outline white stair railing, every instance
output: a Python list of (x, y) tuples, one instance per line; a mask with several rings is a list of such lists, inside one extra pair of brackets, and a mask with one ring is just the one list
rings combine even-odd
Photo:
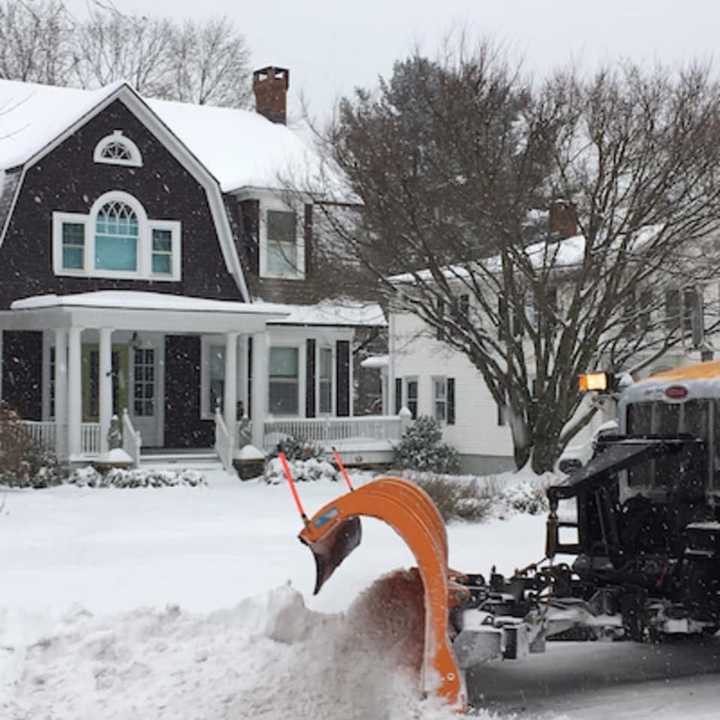
[(216, 409), (215, 416), (215, 441), (214, 448), (218, 455), (225, 470), (231, 472), (233, 468), (234, 439), (227, 427), (223, 417), (219, 409)]
[(134, 468), (138, 466), (140, 462), (141, 449), (142, 445), (141, 433), (134, 428), (127, 409), (123, 409), (123, 426), (122, 430), (123, 448), (127, 454), (132, 458)]

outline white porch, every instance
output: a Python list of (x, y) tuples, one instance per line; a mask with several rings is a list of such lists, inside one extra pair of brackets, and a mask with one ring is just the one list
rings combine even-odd
[[(253, 414), (261, 419), (265, 416), (263, 381), (267, 374), (267, 320), (284, 316), (271, 308), (243, 303), (139, 292), (105, 291), (65, 296), (42, 296), (14, 302), (10, 311), (0, 313), (0, 327), (4, 330), (39, 331), (43, 333), (43, 420), (26, 422), (26, 427), (36, 442), (54, 449), (59, 458), (73, 462), (96, 459), (109, 451), (108, 436), (114, 414), (119, 416), (124, 448), (135, 462), (139, 461), (144, 434), (153, 446), (163, 446), (164, 405), (156, 399), (164, 395), (164, 339), (168, 334), (206, 336), (222, 342), (225, 368), (222, 389), (223, 423), (232, 429), (238, 426), (238, 347), (252, 337), (257, 391), (254, 396)], [(252, 443), (262, 446), (261, 422), (253, 434)], [(206, 419), (212, 422), (213, 414), (210, 409)]]
[[(219, 301), (154, 293), (107, 291), (64, 296), (43, 296), (15, 302), (10, 311), (0, 313), (0, 329), (42, 332), (42, 418), (24, 421), (26, 429), (37, 444), (55, 451), (59, 458), (74, 463), (96, 461), (109, 451), (108, 434), (113, 416), (118, 415), (124, 448), (137, 465), (144, 447), (171, 455), (173, 448), (213, 449), (228, 469), (238, 449), (248, 443), (264, 451), (272, 450), (280, 439), (290, 436), (329, 448), (335, 446), (354, 463), (390, 461), (392, 445), (402, 434), (403, 422), (395, 416), (352, 417), (352, 400), (349, 417), (336, 417), (335, 394), (336, 376), (319, 371), (315, 380), (305, 382), (311, 367), (332, 367), (335, 360), (332, 342), (338, 339), (348, 346), (353, 332), (346, 328), (268, 327), (268, 321), (284, 319), (287, 313), (276, 306)], [(175, 414), (165, 401), (176, 393), (175, 407), (193, 403), (193, 421), (202, 423), (207, 441), (193, 445), (174, 445), (167, 433)], [(169, 373), (168, 338), (193, 338), (199, 355), (191, 360), (186, 376), (175, 367)], [(278, 344), (292, 362), (294, 377), (270, 377), (273, 353)], [(303, 417), (308, 396), (322, 416)], [(297, 406), (280, 408), (280, 414), (271, 415), (278, 402)], [(289, 409), (294, 416), (283, 415)]]

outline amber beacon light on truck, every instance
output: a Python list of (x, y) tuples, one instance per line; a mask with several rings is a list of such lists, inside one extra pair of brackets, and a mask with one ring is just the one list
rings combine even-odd
[(610, 393), (616, 391), (616, 379), (613, 373), (605, 372), (593, 372), (579, 375), (579, 390), (582, 392), (588, 392), (593, 391), (603, 393)]

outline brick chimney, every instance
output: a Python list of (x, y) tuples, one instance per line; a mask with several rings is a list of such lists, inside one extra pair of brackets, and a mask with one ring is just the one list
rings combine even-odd
[(563, 239), (577, 235), (577, 223), (575, 207), (572, 203), (564, 200), (556, 200), (550, 205), (549, 212), (549, 230), (552, 235), (556, 235)]
[(256, 111), (274, 123), (286, 124), (287, 114), (287, 93), (289, 86), (289, 70), (284, 68), (269, 66), (253, 71), (253, 87), (256, 103)]

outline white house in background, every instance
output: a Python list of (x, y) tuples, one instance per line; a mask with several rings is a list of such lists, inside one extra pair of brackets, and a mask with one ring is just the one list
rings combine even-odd
[[(391, 303), (388, 316), (389, 356), (372, 358), (372, 366), (381, 369), (385, 389), (383, 413), (397, 413), (403, 406), (409, 409), (413, 417), (431, 415), (441, 422), (444, 440), (454, 446), (460, 454), (463, 471), (484, 474), (514, 469), (513, 444), (506, 409), (496, 403), (480, 373), (463, 354), (450, 348), (437, 337), (437, 332), (414, 314), (394, 310)], [(667, 322), (682, 322), (687, 335), (683, 342), (643, 369), (635, 379), (660, 371), (711, 358), (710, 345), (693, 337), (693, 328), (704, 328), (703, 303), (697, 304), (695, 293), (699, 293), (705, 304), (720, 308), (720, 284), (714, 283), (701, 288), (688, 289), (686, 294), (671, 286), (665, 290), (665, 316)], [(593, 435), (615, 417), (615, 403), (605, 398), (600, 403), (596, 414), (588, 426), (578, 433), (566, 451), (567, 455), (586, 458)], [(574, 235), (574, 220), (572, 226), (561, 231), (566, 235), (559, 257), (566, 252), (569, 258), (580, 249), (584, 239)], [(460, 281), (451, 280), (456, 286), (458, 306), (479, 314), (479, 309), (473, 309), (472, 297)], [(411, 274), (391, 278), (399, 287), (414, 282)]]
[(396, 417), (353, 420), (353, 351), (358, 333), (386, 325), (381, 308), (374, 304), (328, 298), (314, 265), (313, 206), (305, 197), (284, 192), (281, 175), (311, 177), (321, 168), (318, 156), (284, 124), (289, 71), (269, 66), (253, 74), (257, 112), (143, 99), (125, 82), (90, 91), (0, 80), (0, 319), (2, 400), (20, 414), (35, 439), (73, 461), (92, 459), (105, 452), (112, 414), (123, 415), (124, 445), (137, 462), (141, 453), (213, 448), (228, 466), (238, 446), (248, 441), (267, 450), (282, 433), (335, 444), (356, 440), (352, 461), (366, 461), (368, 448), (388, 449), (400, 426)]

